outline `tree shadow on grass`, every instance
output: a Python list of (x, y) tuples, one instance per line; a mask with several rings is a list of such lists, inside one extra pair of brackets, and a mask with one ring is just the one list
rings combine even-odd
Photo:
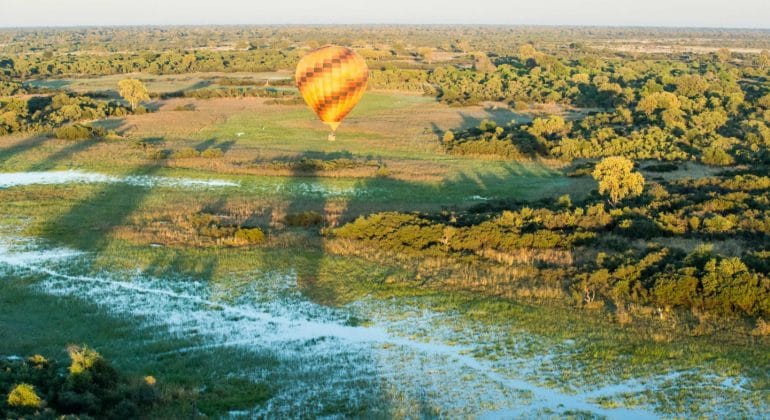
[(215, 138), (210, 138), (196, 145), (195, 148), (198, 152), (202, 152), (208, 149), (220, 149), (224, 153), (226, 153), (232, 149), (236, 142), (233, 140), (228, 140), (220, 141)]
[(51, 138), (48, 134), (39, 134), (18, 142), (12, 146), (0, 149), (0, 164), (7, 162), (9, 160), (15, 156), (36, 148), (42, 145)]
[(61, 149), (45, 158), (44, 160), (36, 162), (30, 165), (27, 170), (32, 171), (38, 171), (49, 170), (63, 163), (63, 161), (79, 153), (87, 150), (103, 140), (98, 138), (91, 138), (89, 139), (76, 141), (72, 144)]
[[(121, 182), (105, 183), (103, 188), (99, 189), (83, 200), (76, 203), (62, 214), (46, 223), (42, 229), (45, 238), (53, 242), (78, 249), (97, 252), (105, 248), (110, 243), (110, 235), (114, 229), (124, 224), (133, 212), (137, 210), (146, 196), (150, 193), (151, 188), (145, 186), (133, 185)], [(136, 167), (124, 176), (151, 176), (159, 171), (161, 167), (155, 163)]]
[[(93, 126), (101, 128), (107, 131), (114, 131), (118, 134), (122, 135), (125, 134), (125, 129), (126, 123), (125, 119), (121, 118), (106, 118), (92, 123)], [(123, 130), (119, 129), (123, 128)]]

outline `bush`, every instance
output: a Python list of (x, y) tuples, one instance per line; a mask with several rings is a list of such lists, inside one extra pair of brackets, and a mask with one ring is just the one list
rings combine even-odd
[(734, 161), (733, 157), (728, 154), (724, 149), (717, 147), (708, 147), (703, 153), (701, 160), (704, 164), (718, 166), (727, 166), (732, 165)]
[(169, 153), (167, 150), (159, 149), (150, 149), (147, 153), (147, 158), (149, 159), (156, 160), (160, 160), (165, 159), (169, 157)]
[(82, 140), (104, 135), (103, 130), (88, 125), (76, 124), (72, 124), (70, 125), (64, 126), (54, 130), (55, 137), (59, 139), (70, 140)]
[(381, 165), (377, 168), (376, 172), (376, 176), (381, 178), (385, 178), (389, 176), (390, 176), (391, 173), (389, 167), (388, 169), (386, 165)]
[(200, 156), (204, 158), (218, 158), (223, 156), (224, 154), (223, 150), (218, 148), (211, 148), (205, 150), (200, 153)]
[(447, 147), (448, 153), (457, 155), (498, 156), (515, 160), (522, 160), (524, 156), (519, 149), (511, 140), (506, 139), (490, 138), (492, 139), (469, 140), (454, 144)]
[(265, 241), (265, 235), (263, 231), (259, 228), (240, 228), (236, 230), (234, 237), (237, 241), (249, 244), (259, 244)]
[(175, 159), (194, 158), (199, 156), (199, 152), (196, 149), (187, 147), (189, 148), (184, 148), (174, 151), (171, 155), (171, 157)]
[(174, 111), (194, 111), (196, 110), (196, 106), (192, 103), (188, 103), (183, 105), (179, 105), (174, 108)]
[(71, 364), (69, 368), (70, 375), (77, 375), (86, 372), (103, 362), (100, 354), (92, 349), (85, 346), (74, 346), (74, 345), (67, 348), (71, 360)]
[(34, 387), (32, 385), (21, 383), (14, 387), (9, 394), (8, 399), (8, 405), (12, 407), (29, 408), (40, 408), (42, 400), (35, 391)]
[(719, 215), (717, 215), (710, 218), (704, 220), (703, 224), (706, 231), (712, 233), (723, 233), (731, 231), (735, 225), (733, 221), (726, 217)]
[(19, 359), (11, 360), (0, 358), (0, 395), (9, 395), (6, 399), (0, 399), (0, 417), (18, 418), (20, 414), (40, 409), (39, 418), (59, 418), (65, 415), (70, 415), (74, 418), (141, 418), (157, 400), (158, 394), (154, 386), (138, 378), (127, 378), (114, 369), (99, 353), (86, 346), (69, 346), (68, 351), (71, 360), (69, 366), (37, 355), (24, 360)]
[(323, 219), (322, 215), (314, 211), (307, 211), (302, 213), (288, 214), (285, 218), (285, 223), (290, 226), (296, 226), (305, 227), (314, 226), (318, 225), (322, 223)]
[(591, 162), (586, 162), (575, 165), (566, 175), (569, 177), (579, 177), (590, 176), (595, 168), (595, 164)]

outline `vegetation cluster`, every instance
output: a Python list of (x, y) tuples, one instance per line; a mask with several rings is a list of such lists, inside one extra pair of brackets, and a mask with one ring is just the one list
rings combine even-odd
[(160, 399), (156, 379), (151, 376), (140, 378), (127, 377), (118, 371), (96, 351), (88, 347), (71, 345), (67, 349), (70, 360), (69, 365), (37, 355), (25, 359), (12, 357), (0, 359), (0, 415), (4, 418), (71, 418), (100, 418), (119, 419), (140, 418)]
[(713, 177), (650, 182), (641, 194), (608, 192), (610, 204), (598, 195), (575, 205), (567, 195), (556, 201), (531, 204), (492, 202), (479, 205), (467, 212), (446, 212), (431, 214), (387, 212), (364, 217), (327, 233), (342, 251), (385, 261), (394, 259), (409, 267), (418, 266), (417, 276), (427, 281), (446, 282), (492, 294), (556, 298), (579, 306), (606, 307), (622, 312), (632, 306), (706, 312), (727, 316), (766, 318), (770, 315), (770, 201), (770, 177), (754, 173), (730, 171)]

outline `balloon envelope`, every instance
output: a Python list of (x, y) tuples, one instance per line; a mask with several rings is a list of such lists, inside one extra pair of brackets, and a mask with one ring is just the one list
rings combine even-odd
[(326, 46), (307, 53), (298, 64), (295, 75), (296, 84), (308, 106), (317, 114), (321, 121), (327, 124), (334, 132), (345, 117), (355, 106), (364, 94), (368, 80), (368, 68), (364, 60), (349, 48), (338, 46)]

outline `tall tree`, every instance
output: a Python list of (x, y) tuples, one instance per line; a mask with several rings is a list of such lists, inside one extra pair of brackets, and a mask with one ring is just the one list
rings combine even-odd
[(625, 157), (607, 157), (597, 164), (592, 175), (599, 185), (599, 193), (608, 196), (610, 203), (614, 206), (625, 198), (637, 196), (641, 194), (643, 190), (645, 180), (641, 174), (637, 172), (633, 172), (633, 162)]
[(135, 111), (140, 102), (143, 101), (149, 100), (149, 94), (147, 88), (140, 80), (134, 79), (123, 79), (118, 84), (120, 94), (131, 106), (132, 111)]

